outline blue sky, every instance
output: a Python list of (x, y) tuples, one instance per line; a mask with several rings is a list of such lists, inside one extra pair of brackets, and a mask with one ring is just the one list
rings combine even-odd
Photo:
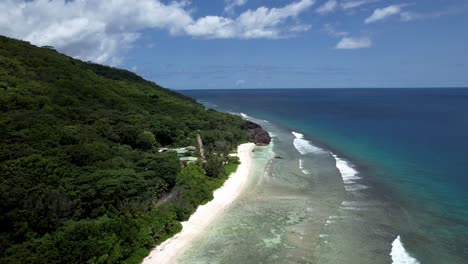
[(164, 86), (175, 89), (273, 88), (313, 88), (372, 87), (468, 87), (468, 0), (393, 1), (389, 0), (299, 0), (289, 1), (235, 0), (203, 1), (111, 0), (107, 1), (91, 0), (86, 1), (42, 0), (31, 1), (1, 0), (0, 10), (8, 10), (0, 19), (0, 34), (27, 40), (37, 45), (52, 45), (60, 51), (77, 58), (127, 68)]

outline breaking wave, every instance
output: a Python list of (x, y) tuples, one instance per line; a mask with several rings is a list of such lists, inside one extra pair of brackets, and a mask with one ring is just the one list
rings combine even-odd
[(300, 133), (296, 132), (293, 131), (292, 133), (295, 137), (293, 144), (300, 154), (304, 155), (310, 153), (319, 153), (323, 152), (323, 150), (311, 144), (308, 140), (304, 139), (304, 135)]
[(368, 186), (356, 183), (357, 180), (361, 179), (361, 178), (357, 176), (357, 171), (345, 160), (340, 158), (336, 155), (332, 153), (331, 153), (334, 158), (335, 158), (336, 162), (336, 166), (340, 173), (341, 174), (346, 191), (351, 192), (363, 190), (368, 188)]
[(399, 235), (398, 235), (396, 239), (393, 241), (390, 256), (391, 254), (392, 262), (394, 264), (420, 264), (420, 262), (409, 254), (404, 247)]
[(251, 119), (253, 118), (243, 113), (240, 113), (241, 117), (245, 119)]

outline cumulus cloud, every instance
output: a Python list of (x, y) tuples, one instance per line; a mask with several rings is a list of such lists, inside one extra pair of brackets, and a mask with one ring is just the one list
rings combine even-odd
[(183, 4), (173, 3), (166, 5), (158, 1), (141, 0), (132, 2), (123, 0), (105, 1), (92, 0), (88, 1), (69, 1), (57, 0), (53, 1), (45, 0), (28, 1), (2, 0), (0, 4), (0, 9), (3, 13), (0, 17), (0, 34), (22, 39), (29, 41), (36, 45), (50, 45), (67, 54), (85, 60), (94, 61), (100, 63), (117, 64), (121, 61), (120, 52), (130, 47), (140, 37), (140, 30), (147, 28), (164, 28), (174, 34), (183, 31), (185, 25), (192, 22), (192, 18), (184, 9)]
[(391, 16), (398, 14), (402, 12), (402, 8), (406, 5), (390, 5), (390, 6), (383, 8), (379, 8), (375, 9), (371, 16), (366, 19), (365, 20), (366, 25), (367, 24), (383, 20)]
[(335, 48), (338, 49), (354, 49), (367, 48), (372, 46), (372, 42), (370, 38), (368, 37), (360, 37), (356, 38), (350, 37), (343, 37), (337, 44)]
[(338, 6), (338, 2), (335, 0), (329, 0), (315, 10), (320, 14), (324, 14), (329, 13), (335, 10)]
[(209, 16), (198, 19), (185, 28), (185, 32), (189, 35), (198, 37), (213, 38), (240, 38), (244, 39), (265, 38), (273, 39), (287, 37), (291, 34), (298, 31), (297, 28), (308, 29), (308, 25), (299, 24), (284, 26), (288, 20), (295, 18), (308, 9), (315, 3), (311, 0), (303, 0), (292, 3), (280, 8), (274, 8), (260, 7), (254, 10), (248, 10), (242, 13), (236, 19), (217, 16)]
[(1, 0), (0, 5), (2, 12), (0, 19), (0, 34), (29, 41), (37, 46), (50, 45), (71, 56), (85, 60), (115, 65), (120, 62), (123, 50), (130, 49), (145, 29), (153, 29), (166, 30), (172, 35), (185, 35), (203, 38), (241, 38), (245, 39), (262, 38), (282, 38), (294, 35), (298, 28), (308, 28), (300, 23), (297, 18), (302, 13), (308, 9), (314, 4), (314, 0), (300, 0), (278, 8), (260, 7), (254, 10), (247, 10), (234, 19), (220, 16), (207, 16), (194, 18), (187, 1), (164, 3), (158, 0), (140, 0), (136, 1), (122, 0), (103, 1), (99, 0), (37, 0), (33, 1), (11, 0)]

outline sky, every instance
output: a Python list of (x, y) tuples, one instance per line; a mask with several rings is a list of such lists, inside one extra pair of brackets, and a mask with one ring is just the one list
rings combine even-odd
[(395, 87), (468, 87), (468, 0), (247, 0), (202, 0), (196, 1), (120, 0), (0, 0), (0, 35), (26, 40), (38, 46), (53, 46), (60, 52), (79, 59), (127, 69), (161, 85), (173, 89), (285, 88), (348, 88), (357, 87), (372, 88)]

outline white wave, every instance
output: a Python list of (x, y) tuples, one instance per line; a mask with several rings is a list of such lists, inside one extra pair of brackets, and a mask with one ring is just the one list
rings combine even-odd
[(300, 133), (292, 131), (292, 133), (295, 137), (293, 144), (300, 154), (304, 155), (310, 153), (319, 153), (323, 152), (323, 150), (313, 145), (307, 140), (304, 139), (304, 135)]
[(363, 190), (368, 188), (368, 186), (360, 184), (351, 184), (347, 183), (349, 184), (345, 184), (345, 187), (346, 191), (351, 192), (353, 192)]
[(396, 239), (393, 241), (390, 256), (391, 254), (392, 262), (394, 264), (420, 264), (420, 262), (409, 254), (404, 247), (399, 235), (398, 235)]
[(305, 136), (303, 134), (293, 131), (292, 130), (292, 134), (297, 138), (302, 138)]
[(364, 204), (360, 201), (344, 201), (340, 204), (343, 206), (360, 206)]
[(340, 208), (344, 210), (357, 211), (365, 211), (370, 209), (367, 209), (369, 208), (359, 207), (344, 206), (340, 207)]
[(321, 238), (325, 238), (329, 236), (328, 234), (319, 234), (320, 239)]
[(245, 119), (251, 119), (253, 118), (243, 113), (240, 113), (241, 116)]
[(331, 153), (334, 158), (335, 158), (336, 162), (336, 166), (338, 170), (339, 170), (342, 177), (343, 182), (345, 186), (346, 191), (351, 192), (363, 190), (368, 188), (368, 186), (356, 183), (357, 180), (362, 179), (358, 176), (357, 175), (358, 171), (354, 169), (350, 163), (345, 160), (340, 158), (336, 155), (332, 153)]
[(303, 164), (303, 160), (301, 159), (299, 159), (299, 167), (304, 174), (310, 174), (310, 171), (305, 169), (304, 170)]
[(355, 175), (358, 173), (347, 161), (340, 158), (337, 155), (333, 154), (332, 154), (336, 161), (336, 166), (340, 172), (344, 181), (352, 181), (360, 179), (361, 178)]

